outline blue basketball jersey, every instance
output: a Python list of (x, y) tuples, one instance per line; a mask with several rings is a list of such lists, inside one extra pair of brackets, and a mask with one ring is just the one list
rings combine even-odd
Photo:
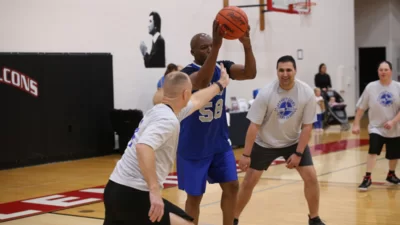
[[(217, 95), (207, 104), (202, 108), (194, 112), (193, 114), (181, 121), (181, 127), (179, 139), (178, 150), (177, 149), (179, 155), (187, 159), (198, 159), (208, 157), (214, 154), (232, 150), (229, 141), (229, 134), (227, 122), (225, 105), (226, 89), (225, 89)], [(181, 71), (189, 75), (200, 70), (200, 66), (194, 63), (191, 63)], [(216, 66), (211, 82), (211, 84), (219, 80), (221, 75), (221, 70), (218, 62)], [(227, 61), (222, 61), (229, 74), (229, 69), (233, 62)]]

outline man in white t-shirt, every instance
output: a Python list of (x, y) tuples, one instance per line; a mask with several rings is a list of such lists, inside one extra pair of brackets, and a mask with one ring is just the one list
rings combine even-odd
[(358, 187), (360, 191), (367, 191), (369, 186), (372, 184), (371, 173), (375, 165), (377, 157), (381, 153), (384, 143), (386, 146), (386, 157), (389, 161), (389, 171), (386, 180), (393, 184), (400, 184), (400, 181), (395, 174), (396, 165), (400, 156), (400, 126), (398, 122), (400, 121), (400, 83), (396, 81), (392, 80), (392, 64), (387, 61), (383, 61), (379, 66), (378, 70), (379, 80), (370, 82), (366, 87), (357, 103), (357, 111), (354, 122), (352, 132), (355, 134), (359, 134), (360, 130), (360, 122), (365, 110), (369, 109), (368, 113), (369, 121), (368, 129), (369, 137), (369, 150), (367, 158), (367, 170), (362, 182)]
[(161, 190), (168, 174), (172, 168), (175, 159), (180, 129), (180, 121), (202, 107), (223, 90), (229, 84), (229, 77), (221, 64), (221, 78), (205, 89), (199, 91), (192, 95), (192, 85), (189, 76), (182, 72), (173, 72), (167, 75), (164, 82), (164, 96), (162, 102), (147, 111), (130, 141), (124, 154), (117, 164), (111, 175), (104, 192), (105, 218), (104, 225), (124, 225), (133, 224), (148, 225), (156, 223), (162, 225), (189, 225), (194, 220), (181, 209), (161, 197)]
[(282, 56), (277, 63), (277, 70), (278, 80), (272, 82), (260, 90), (246, 117), (251, 121), (247, 132), (244, 151), (239, 163), (241, 169), (246, 172), (245, 178), (240, 186), (237, 203), (235, 211), (235, 219), (234, 224), (238, 224), (238, 217), (250, 199), (254, 188), (258, 182), (264, 170), (266, 170), (276, 158), (283, 156), (286, 160), (287, 168), (297, 170), (304, 181), (305, 185), (305, 194), (308, 204), (310, 213), (309, 220), (309, 225), (325, 225), (318, 216), (319, 204), (319, 186), (310, 151), (308, 145), (316, 115), (316, 103), (313, 89), (305, 83), (299, 80), (295, 79), (296, 71), (296, 63), (292, 56)]

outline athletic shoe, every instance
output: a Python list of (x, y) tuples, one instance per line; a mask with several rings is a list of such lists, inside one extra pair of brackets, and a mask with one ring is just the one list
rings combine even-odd
[(319, 216), (316, 217), (311, 219), (309, 215), (309, 225), (325, 225), (324, 221), (323, 223)]
[(359, 186), (358, 189), (361, 191), (367, 191), (369, 186), (372, 184), (371, 177), (367, 176), (364, 176), (364, 178), (362, 182)]
[(400, 184), (400, 180), (394, 173), (392, 174), (388, 174), (388, 175), (386, 179), (387, 181), (393, 184)]

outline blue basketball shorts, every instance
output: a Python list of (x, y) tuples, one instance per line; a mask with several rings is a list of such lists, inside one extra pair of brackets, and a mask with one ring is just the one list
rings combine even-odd
[(238, 180), (237, 172), (236, 161), (234, 154), (232, 150), (224, 152), (215, 154), (209, 157), (197, 160), (195, 159), (186, 159), (178, 155), (177, 156), (177, 167), (178, 187), (180, 190), (184, 190), (187, 194), (194, 196), (199, 196), (205, 193), (206, 187), (206, 181), (211, 184), (216, 183), (222, 183), (234, 181)]

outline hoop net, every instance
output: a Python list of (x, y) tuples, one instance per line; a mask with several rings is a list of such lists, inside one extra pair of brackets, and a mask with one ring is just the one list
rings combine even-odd
[(290, 4), (290, 8), (297, 12), (297, 13), (302, 14), (309, 14), (311, 12), (311, 8), (312, 6), (316, 6), (316, 3), (314, 2), (309, 1), (305, 2), (301, 2)]

